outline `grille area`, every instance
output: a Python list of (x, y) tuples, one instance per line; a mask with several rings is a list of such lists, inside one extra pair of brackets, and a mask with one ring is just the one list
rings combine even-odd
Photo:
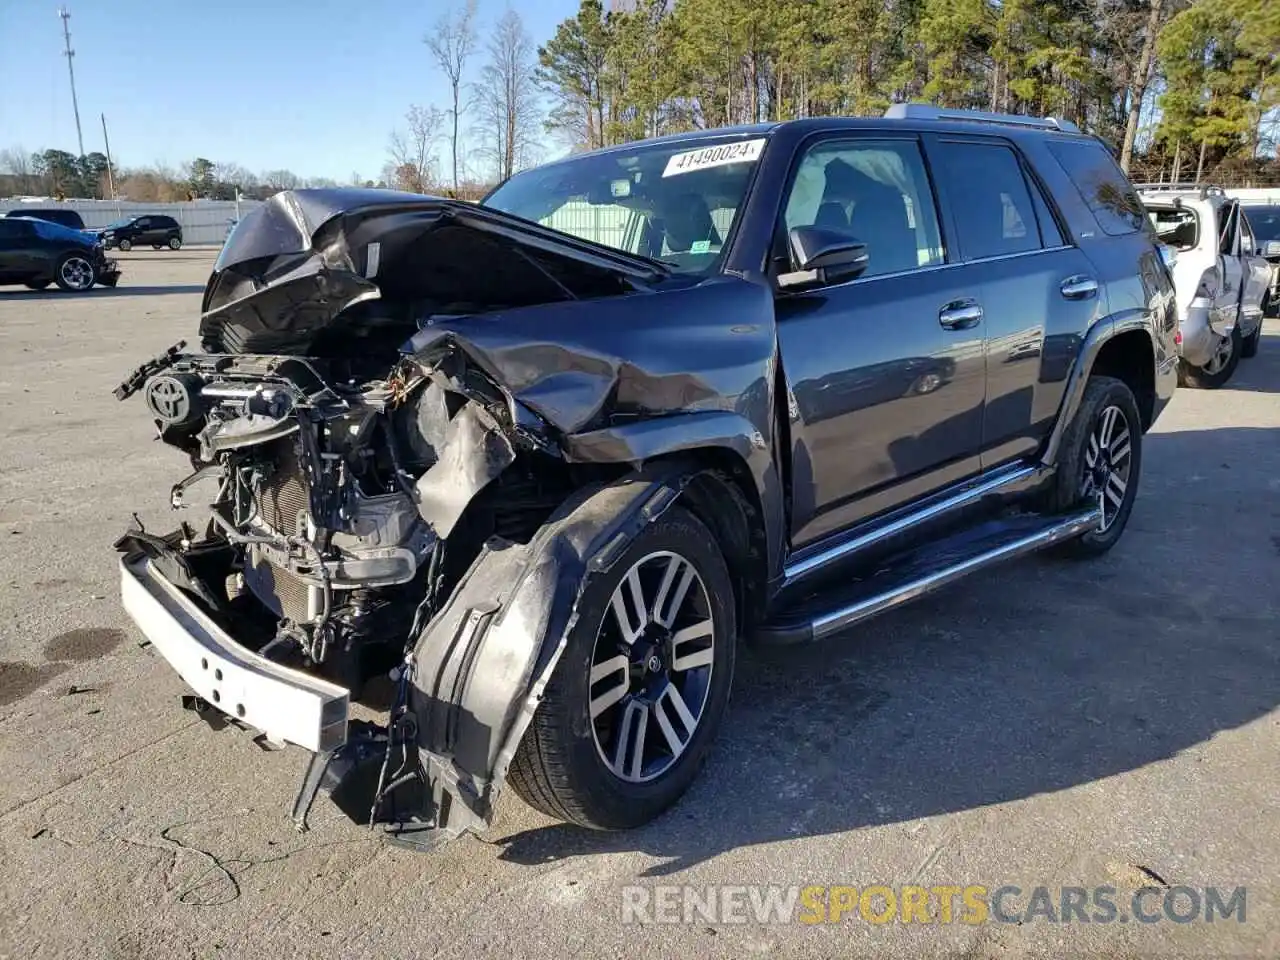
[(298, 535), (298, 514), (309, 506), (309, 499), (296, 449), (291, 441), (282, 441), (276, 445), (274, 460), (276, 469), (262, 484), (257, 494), (259, 516), (273, 529), (287, 536)]

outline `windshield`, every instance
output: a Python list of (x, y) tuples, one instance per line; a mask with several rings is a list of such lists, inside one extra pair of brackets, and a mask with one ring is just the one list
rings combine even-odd
[(605, 246), (663, 261), (680, 273), (706, 273), (718, 265), (767, 139), (741, 135), (675, 143), (643, 144), (569, 159), (515, 175), (486, 198), (484, 205)]
[(130, 224), (137, 218), (135, 217), (129, 217), (110, 222), (104, 229), (109, 229), (120, 228)]
[(1280, 204), (1268, 206), (1248, 206), (1244, 207), (1245, 214), (1254, 233), (1256, 241), (1261, 244), (1273, 241), (1280, 241)]
[(1198, 217), (1191, 209), (1179, 207), (1173, 208), (1148, 207), (1148, 216), (1155, 229), (1159, 241), (1182, 252), (1193, 250), (1198, 242)]

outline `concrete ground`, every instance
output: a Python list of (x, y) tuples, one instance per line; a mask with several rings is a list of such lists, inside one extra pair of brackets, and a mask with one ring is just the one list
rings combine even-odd
[[(822, 647), (742, 657), (730, 717), (704, 774), (677, 808), (645, 829), (621, 835), (590, 835), (541, 818), (508, 792), (485, 839), (464, 839), (431, 856), (390, 847), (320, 803), (311, 833), (296, 835), (285, 815), (306, 759), (300, 750), (265, 753), (238, 731), (214, 732), (178, 707), (183, 684), (128, 623), (118, 604), (114, 541), (133, 513), (167, 526), (167, 486), (185, 473), (182, 457), (155, 441), (140, 399), (119, 405), (109, 391), (136, 363), (193, 334), (212, 251), (126, 254), (121, 287), (79, 296), (0, 289), (0, 792), (0, 957), (393, 957), (701, 955), (1054, 957), (1061, 956), (1280, 956), (1280, 645), (1277, 641), (1280, 500), (1280, 323), (1270, 321), (1260, 354), (1221, 392), (1180, 391), (1145, 445), (1141, 492), (1125, 539), (1107, 558), (1082, 565), (1040, 558), (979, 576)], [(1115, 886), (1124, 918), (1134, 888), (1247, 886), (1246, 921), (1052, 924), (1040, 916), (1021, 923), (874, 925), (857, 916), (838, 924), (735, 923), (731, 914), (672, 924), (623, 924), (623, 887), (641, 885), (640, 901), (668, 884), (707, 885), (1016, 885), (1024, 891), (1003, 912), (1022, 913), (1035, 886)]]

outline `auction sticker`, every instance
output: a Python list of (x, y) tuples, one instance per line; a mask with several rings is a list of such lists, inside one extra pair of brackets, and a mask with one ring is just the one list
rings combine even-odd
[(668, 161), (663, 174), (664, 178), (694, 171), (736, 163), (758, 161), (767, 139), (760, 138), (751, 140), (741, 141), (702, 148), (674, 155)]

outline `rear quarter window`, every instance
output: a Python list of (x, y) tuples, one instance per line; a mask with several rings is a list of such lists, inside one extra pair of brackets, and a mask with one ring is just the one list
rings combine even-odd
[(1144, 230), (1146, 219), (1143, 206), (1136, 192), (1105, 148), (1094, 140), (1050, 142), (1049, 149), (1070, 178), (1094, 216), (1103, 232), (1113, 237)]

